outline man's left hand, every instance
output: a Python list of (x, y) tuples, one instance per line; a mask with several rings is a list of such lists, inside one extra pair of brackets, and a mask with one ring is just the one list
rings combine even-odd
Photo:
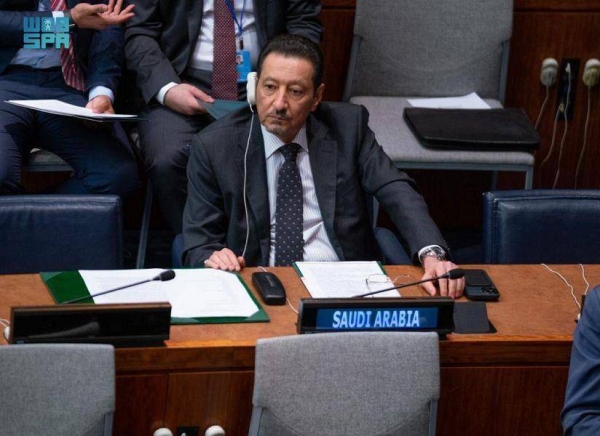
[(123, 0), (110, 0), (108, 5), (102, 4), (98, 4), (80, 3), (74, 6), (70, 11), (71, 18), (76, 25), (81, 28), (86, 28), (100, 30), (112, 25), (119, 25), (123, 24), (134, 16), (133, 10), (134, 3), (122, 9)]
[(98, 95), (88, 102), (85, 107), (92, 110), (94, 113), (105, 114), (115, 114), (110, 98), (104, 95)]
[[(457, 265), (450, 261), (443, 261), (433, 257), (425, 257), (423, 261), (425, 272), (422, 278), (423, 280), (442, 275), (451, 270), (457, 268)], [(449, 279), (438, 279), (440, 297), (441, 296), (449, 296), (453, 298), (459, 298), (462, 294), (464, 290), (465, 284), (464, 278), (451, 280)], [(421, 285), (430, 295), (435, 296), (437, 292), (433, 282), (428, 282)]]

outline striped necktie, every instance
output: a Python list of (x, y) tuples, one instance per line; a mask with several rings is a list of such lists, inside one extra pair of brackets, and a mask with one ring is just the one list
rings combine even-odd
[(234, 23), (233, 18), (225, 0), (214, 0), (214, 33), (213, 62), (212, 87), (212, 96), (217, 99), (232, 100), (237, 100), (237, 77), (238, 77), (235, 58), (236, 54)]
[[(60, 56), (61, 60), (61, 66), (65, 83), (69, 86), (78, 90), (83, 91), (85, 90), (85, 80), (81, 71), (77, 64), (74, 45), (73, 43), (73, 39), (70, 35), (69, 40), (69, 48), (62, 48)], [(66, 0), (51, 0), (51, 11), (62, 11), (66, 10)]]

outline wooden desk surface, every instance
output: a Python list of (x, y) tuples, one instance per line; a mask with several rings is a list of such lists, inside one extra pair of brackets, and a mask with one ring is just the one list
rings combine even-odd
[[(497, 334), (475, 335), (452, 335), (440, 342), (441, 374), (441, 395), (438, 413), (438, 436), (526, 434), (532, 436), (560, 435), (562, 431), (558, 417), (563, 404), (572, 339), (578, 309), (566, 284), (556, 275), (539, 265), (495, 265), (485, 267), (501, 294), (500, 302), (487, 304), (489, 318), (498, 330)], [(209, 425), (220, 424), (233, 436), (246, 434), (250, 419), (254, 361), (254, 345), (259, 338), (296, 334), (296, 314), (286, 306), (264, 306), (271, 319), (270, 323), (172, 326), (170, 339), (164, 347), (116, 350), (117, 385), (116, 392), (115, 436), (151, 434), (158, 427), (198, 426), (202, 433)], [(54, 304), (39, 275), (0, 275), (0, 318), (10, 318), (10, 306)], [(292, 268), (279, 268), (274, 271), (283, 281), (291, 304), (297, 306), (298, 300), (309, 295)], [(551, 265), (572, 284), (578, 300), (586, 288), (578, 265)], [(407, 266), (386, 267), (390, 277), (405, 273), (420, 279), (421, 269)], [(593, 286), (600, 283), (600, 264), (585, 267), (587, 279)], [(418, 288), (402, 290), (404, 296), (424, 295)], [(247, 269), (241, 274), (252, 289), (250, 275), (256, 269)]]
[[(567, 286), (559, 277), (540, 265), (496, 265), (476, 266), (486, 269), (501, 294), (500, 302), (487, 304), (489, 319), (499, 331), (495, 334), (477, 335), (449, 335), (447, 340), (441, 343), (442, 364), (495, 363), (527, 362), (536, 363), (568, 363), (572, 336), (578, 310)], [(117, 350), (117, 367), (119, 371), (146, 370), (158, 370), (165, 365), (172, 369), (174, 365), (182, 370), (191, 362), (199, 363), (192, 349), (221, 349), (222, 358), (231, 360), (231, 364), (253, 367), (253, 350), (256, 339), (296, 334), (296, 314), (287, 306), (263, 306), (272, 320), (268, 323), (222, 324), (172, 326), (170, 339), (164, 348), (145, 349), (147, 358), (140, 361), (140, 350)], [(0, 276), (0, 288), (3, 296), (0, 305), (0, 317), (10, 319), (10, 306), (54, 304), (38, 274)], [(309, 295), (293, 268), (271, 268), (284, 283), (290, 303), (296, 308), (300, 299)], [(550, 265), (551, 268), (559, 272), (573, 285), (575, 294), (579, 300), (586, 287), (580, 267), (576, 265)], [(422, 273), (420, 268), (408, 266), (389, 266), (385, 268), (391, 277), (405, 273), (419, 279)], [(585, 265), (585, 274), (592, 287), (600, 283), (600, 265)], [(423, 290), (414, 287), (402, 290), (403, 296), (425, 296)], [(257, 269), (247, 268), (241, 275), (252, 290), (251, 275)], [(400, 281), (411, 281), (409, 277), (401, 277)], [(169, 357), (165, 354), (165, 348), (170, 350)], [(467, 301), (462, 297), (459, 302)]]

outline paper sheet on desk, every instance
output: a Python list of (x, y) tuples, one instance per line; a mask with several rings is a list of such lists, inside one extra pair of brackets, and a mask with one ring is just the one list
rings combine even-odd
[(408, 101), (413, 107), (439, 109), (492, 109), (485, 101), (480, 98), (476, 92), (472, 93), (464, 96), (458, 97), (432, 98), (408, 99)]
[[(393, 286), (392, 282), (366, 284), (366, 279), (372, 275), (386, 275), (378, 262), (358, 262), (296, 262), (295, 266), (299, 273), (302, 281), (313, 298), (347, 298)], [(397, 290), (391, 290), (372, 296), (380, 298), (401, 296)]]
[(125, 114), (104, 114), (94, 113), (91, 109), (66, 103), (59, 100), (51, 99), (44, 99), (42, 100), (8, 100), (6, 103), (57, 115), (68, 116), (86, 119), (92, 121), (133, 121), (139, 119), (137, 115)]
[[(125, 289), (93, 298), (96, 304), (120, 303), (135, 303), (168, 301), (172, 307), (171, 317), (177, 318), (232, 317), (248, 317), (257, 312), (258, 308), (249, 295), (239, 278), (234, 274), (211, 269), (187, 269), (183, 270), (175, 270), (176, 275), (174, 279), (164, 282), (156, 281)], [(157, 276), (163, 270), (158, 269), (140, 270), (94, 271), (79, 271), (91, 295), (92, 294)]]

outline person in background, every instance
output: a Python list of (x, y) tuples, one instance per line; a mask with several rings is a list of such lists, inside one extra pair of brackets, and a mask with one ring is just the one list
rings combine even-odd
[(561, 414), (561, 418), (565, 436), (594, 436), (600, 434), (600, 286), (590, 290), (587, 295), (581, 317), (575, 330), (564, 407)]
[[(69, 163), (74, 170), (74, 176), (56, 188), (54, 193), (71, 194), (101, 193), (127, 195), (140, 188), (135, 159), (124, 139), (124, 134), (118, 124), (93, 128), (75, 118), (44, 113), (6, 103), (7, 100), (54, 99), (91, 109), (97, 113), (113, 113), (114, 94), (120, 77), (123, 54), (123, 29), (119, 26), (132, 17), (134, 5), (122, 8), (122, 0), (113, 0), (108, 4), (92, 4), (75, 1), (68, 8), (65, 0), (0, 0), (0, 31), (2, 35), (0, 46), (0, 194), (17, 194), (24, 191), (20, 183), (22, 164), (32, 148), (43, 148), (56, 154)], [(53, 26), (65, 17), (70, 20), (68, 44), (38, 48), (25, 48), (25, 18), (32, 24), (38, 23), (38, 34), (42, 26)], [(57, 37), (61, 29), (56, 25)]]

